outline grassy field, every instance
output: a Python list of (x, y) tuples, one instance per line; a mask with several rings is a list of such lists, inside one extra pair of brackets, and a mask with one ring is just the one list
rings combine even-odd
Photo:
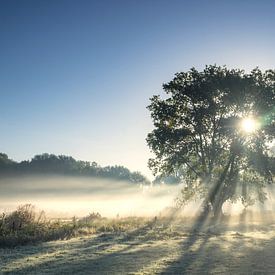
[[(15, 247), (11, 248), (0, 248), (1, 274), (185, 274), (202, 274), (206, 273), (215, 274), (275, 274), (275, 223), (270, 215), (265, 222), (240, 219), (221, 221), (217, 224), (213, 225), (207, 221), (199, 222), (194, 226), (189, 219), (180, 218), (173, 220), (169, 218), (138, 219), (134, 218), (111, 220), (105, 220), (109, 225), (104, 232), (95, 231), (93, 232), (79, 233), (78, 237)], [(121, 227), (117, 230), (110, 230), (114, 224), (128, 224), (128, 227)]]

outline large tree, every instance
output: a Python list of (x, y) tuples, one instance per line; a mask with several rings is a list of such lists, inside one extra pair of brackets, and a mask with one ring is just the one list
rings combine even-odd
[(180, 200), (183, 204), (194, 196), (198, 196), (204, 200), (204, 206), (213, 210), (215, 217), (221, 213), (222, 206), (225, 201), (241, 199), (245, 207), (257, 199), (264, 202), (265, 196), (264, 188), (266, 184), (271, 183), (274, 175), (274, 156), (270, 152), (270, 145), (274, 141), (275, 131), (274, 123), (275, 99), (275, 70), (268, 70), (263, 72), (257, 68), (247, 74), (243, 71), (238, 69), (231, 69), (214, 65), (205, 67), (201, 72), (193, 68), (187, 72), (177, 73), (172, 81), (163, 85), (163, 89), (167, 94), (163, 100), (160, 96), (152, 96), (149, 108), (155, 129), (148, 134), (147, 141), (151, 149), (155, 154), (155, 158), (149, 160), (149, 166), (155, 174), (167, 175), (179, 172), (185, 184)]

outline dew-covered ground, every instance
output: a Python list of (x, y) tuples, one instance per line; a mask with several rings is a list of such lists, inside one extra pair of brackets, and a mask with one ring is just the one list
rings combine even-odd
[(179, 218), (174, 221), (167, 219), (153, 219), (128, 232), (114, 233), (104, 233), (93, 235), (89, 235), (72, 239), (11, 248), (0, 249), (0, 256), (1, 274), (275, 274), (275, 223), (272, 215), (265, 215), (266, 220), (256, 219), (252, 220), (245, 217), (239, 217), (225, 221), (221, 221), (214, 225), (208, 222), (197, 222), (195, 226), (191, 225), (190, 220)]
[(13, 211), (19, 204), (31, 203), (55, 217), (68, 217), (86, 215), (90, 212), (98, 212), (104, 216), (114, 220), (127, 216), (147, 216), (136, 228), (129, 227), (128, 231), (105, 232), (98, 234), (90, 234), (71, 239), (40, 243), (35, 245), (20, 246), (13, 248), (0, 248), (0, 274), (210, 274), (275, 274), (275, 209), (274, 196), (270, 197), (267, 204), (259, 208), (259, 212), (248, 211), (245, 215), (241, 215), (236, 211), (232, 211), (232, 204), (224, 208), (227, 214), (234, 213), (215, 223), (209, 219), (195, 219), (194, 215), (198, 209), (198, 205), (192, 204), (184, 210), (189, 217), (175, 217), (171, 212), (167, 217), (163, 217), (163, 211), (159, 210), (171, 206), (181, 187), (166, 186), (148, 187), (132, 186), (126, 183), (97, 181), (83, 178), (57, 178), (29, 178), (0, 180), (0, 211)]

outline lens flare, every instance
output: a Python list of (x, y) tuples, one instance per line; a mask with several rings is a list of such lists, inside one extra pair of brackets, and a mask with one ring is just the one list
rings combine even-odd
[(254, 118), (250, 117), (248, 118), (244, 118), (241, 122), (241, 129), (246, 133), (252, 133), (256, 131), (259, 128), (259, 124), (258, 123)]

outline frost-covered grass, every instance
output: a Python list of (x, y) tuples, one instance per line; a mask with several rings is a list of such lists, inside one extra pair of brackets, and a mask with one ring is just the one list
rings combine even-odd
[(14, 212), (8, 214), (4, 213), (0, 216), (0, 247), (14, 247), (20, 245), (24, 245), (32, 243), (45, 242), (53, 240), (58, 240), (69, 239), (73, 237), (93, 234), (105, 232), (105, 233), (122, 232), (137, 228), (147, 222), (148, 218), (147, 219), (139, 217), (139, 218), (134, 217), (126, 218), (109, 219), (101, 217), (99, 213), (92, 213), (85, 217), (78, 219), (74, 216), (72, 219), (62, 220), (61, 219), (53, 220), (46, 219), (44, 212), (37, 213), (32, 205), (29, 204), (18, 207)]
[(235, 231), (226, 231), (215, 233), (209, 231), (201, 232), (181, 232), (166, 228), (151, 228), (147, 227), (125, 233), (105, 233), (95, 234), (64, 240), (55, 241), (33, 245), (22, 246), (15, 248), (0, 249), (1, 265), (1, 273), (6, 274), (133, 274), (180, 274), (184, 273), (195, 274), (211, 273), (224, 274), (240, 274), (267, 273), (274, 274), (275, 270), (274, 254), (275, 250), (275, 234), (274, 227), (269, 231), (252, 231), (240, 233)]
[(270, 212), (267, 216), (261, 215), (248, 216), (227, 217), (220, 220), (215, 224), (209, 219), (198, 220), (193, 218), (175, 217), (170, 216), (166, 217), (142, 218), (131, 217), (127, 218), (106, 219), (92, 215), (83, 219), (74, 219), (63, 222), (74, 228), (75, 235), (65, 239), (61, 238), (55, 241), (41, 242), (13, 247), (0, 247), (0, 274), (7, 274), (206, 274), (275, 274), (275, 223), (273, 217)]

